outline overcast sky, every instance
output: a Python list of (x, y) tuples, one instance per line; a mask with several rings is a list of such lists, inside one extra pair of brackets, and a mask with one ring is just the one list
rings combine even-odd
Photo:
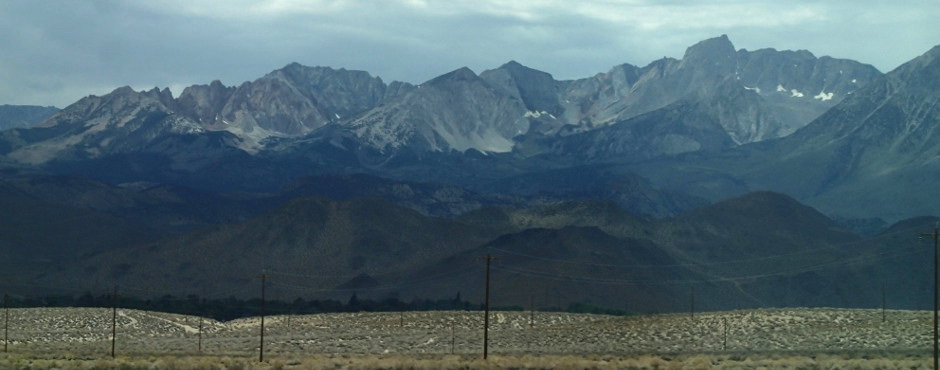
[(253, 80), (288, 63), (365, 70), (387, 82), (395, 80), (418, 83), (466, 65), (478, 73), (513, 60), (563, 79), (586, 78), (623, 62), (643, 66), (662, 56), (680, 58), (688, 45), (726, 33), (738, 49), (806, 49), (819, 56), (856, 59), (886, 72), (940, 44), (940, 6), (936, 0), (874, 1), (855, 0), (803, 1), (754, 0), (683, 1), (679, 0), (233, 0), (0, 0), (0, 104), (20, 104), (65, 106), (88, 94), (101, 95), (126, 84), (138, 89), (168, 86), (177, 95), (185, 86), (219, 80), (230, 86)]

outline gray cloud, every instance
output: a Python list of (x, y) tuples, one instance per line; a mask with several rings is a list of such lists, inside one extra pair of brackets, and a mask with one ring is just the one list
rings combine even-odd
[(81, 0), (40, 1), (0, 0), (0, 104), (31, 104), (64, 106), (88, 94), (100, 95), (125, 84), (139, 89), (168, 86), (178, 93), (185, 86), (219, 79), (234, 86), (292, 62), (365, 70), (388, 81), (397, 80), (419, 83), (465, 65), (479, 72), (513, 60), (565, 79), (587, 77), (621, 63), (644, 65), (662, 56), (681, 57), (686, 47), (704, 39), (727, 33), (738, 48), (808, 49), (816, 54), (860, 60), (887, 71), (940, 43), (940, 28), (933, 25), (940, 12), (933, 0), (912, 0), (900, 6), (877, 2), (737, 0), (708, 1), (600, 0), (575, 2), (556, 0), (501, 1), (491, 0), (291, 0), (265, 1), (231, 0), (167, 0), (140, 2)]

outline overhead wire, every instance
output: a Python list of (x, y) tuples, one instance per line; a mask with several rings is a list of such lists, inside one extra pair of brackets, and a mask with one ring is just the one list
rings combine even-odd
[[(917, 227), (912, 227), (907, 229), (895, 231), (891, 233), (878, 235), (874, 237), (868, 238), (810, 249), (806, 249), (793, 252), (774, 255), (732, 260), (709, 262), (667, 264), (611, 264), (576, 261), (538, 256), (530, 254), (493, 247), (491, 246), (486, 248), (503, 253), (538, 260), (560, 263), (599, 267), (649, 268), (680, 267), (698, 267), (724, 265), (742, 263), (748, 263), (790, 257), (798, 255), (814, 253), (824, 250), (852, 245), (872, 242), (876, 240), (899, 234), (911, 232)], [(847, 252), (843, 250), (836, 249), (836, 251), (843, 252)]]
[(460, 274), (468, 271), (474, 268), (474, 266), (468, 266), (463, 268), (449, 271), (445, 273), (414, 280), (402, 281), (369, 287), (353, 288), (322, 288), (314, 287), (270, 281), (271, 286), (277, 286), (305, 292), (350, 292), (373, 291), (407, 288), (426, 285), (441, 281), (446, 277)]
[(768, 273), (742, 276), (707, 279), (666, 280), (658, 279), (652, 280), (646, 279), (642, 280), (628, 279), (610, 279), (591, 277), (565, 275), (543, 271), (531, 270), (512, 266), (494, 265), (494, 269), (508, 272), (524, 276), (542, 278), (559, 281), (621, 285), (661, 285), (692, 284), (718, 282), (736, 282), (753, 280), (778, 276), (784, 276), (821, 270), (835, 265), (857, 263), (875, 259), (891, 259), (924, 252), (913, 247), (908, 247), (897, 251), (863, 255), (847, 259), (799, 267), (787, 270)]

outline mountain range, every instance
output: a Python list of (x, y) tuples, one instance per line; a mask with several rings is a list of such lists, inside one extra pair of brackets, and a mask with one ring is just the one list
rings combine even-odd
[(24, 295), (31, 283), (52, 291), (92, 290), (116, 281), (151, 293), (174, 287), (250, 296), (251, 277), (263, 269), (282, 284), (281, 294), (361, 295), (411, 297), (479, 296), (479, 255), (498, 254), (497, 274), (505, 279), (494, 292), (507, 304), (525, 305), (538, 291), (544, 306), (586, 301), (643, 311), (680, 310), (691, 288), (702, 307), (805, 305), (867, 306), (876, 300), (871, 288), (908, 279), (919, 282), (895, 293), (898, 307), (925, 306), (918, 277), (926, 269), (902, 267), (923, 258), (917, 251), (890, 252), (889, 241), (928, 230), (939, 208), (940, 202), (931, 198), (939, 150), (932, 133), (938, 126), (939, 47), (885, 74), (866, 64), (799, 51), (737, 50), (725, 35), (691, 45), (681, 59), (663, 58), (643, 67), (622, 64), (588, 78), (563, 81), (514, 61), (478, 74), (464, 67), (417, 85), (384, 81), (366, 72), (291, 64), (253, 81), (227, 87), (219, 81), (187, 87), (176, 98), (167, 88), (138, 91), (123, 86), (106, 95), (85, 97), (36, 125), (0, 131), (0, 193), (11, 228), (2, 243), (7, 259), (6, 286)]

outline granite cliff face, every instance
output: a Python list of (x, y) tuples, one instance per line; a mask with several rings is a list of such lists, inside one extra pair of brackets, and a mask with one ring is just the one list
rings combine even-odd
[(420, 85), (415, 89), (342, 125), (344, 129), (353, 132), (361, 144), (383, 151), (394, 151), (402, 149), (418, 152), (447, 152), (452, 150), (461, 152), (471, 149), (486, 152), (506, 152), (512, 149), (512, 138), (528, 132), (528, 123), (524, 116), (526, 109), (520, 99), (493, 88), (468, 68), (461, 68)]
[(57, 160), (76, 160), (94, 158), (107, 154), (131, 151), (144, 151), (155, 142), (165, 138), (180, 135), (199, 135), (206, 131), (202, 126), (188, 118), (173, 114), (171, 108), (176, 103), (168, 89), (137, 92), (129, 87), (122, 87), (103, 97), (89, 96), (69, 106), (33, 128), (11, 130), (3, 133), (5, 142), (8, 146), (6, 157), (22, 163), (34, 165)]
[(185, 111), (197, 113), (200, 122), (214, 130), (223, 130), (259, 140), (269, 137), (290, 137), (303, 135), (329, 124), (337, 122), (375, 107), (386, 98), (387, 85), (380, 79), (362, 71), (335, 70), (324, 67), (307, 67), (294, 63), (252, 82), (246, 82), (235, 88), (224, 88), (218, 83), (187, 88), (180, 96), (181, 108)]

